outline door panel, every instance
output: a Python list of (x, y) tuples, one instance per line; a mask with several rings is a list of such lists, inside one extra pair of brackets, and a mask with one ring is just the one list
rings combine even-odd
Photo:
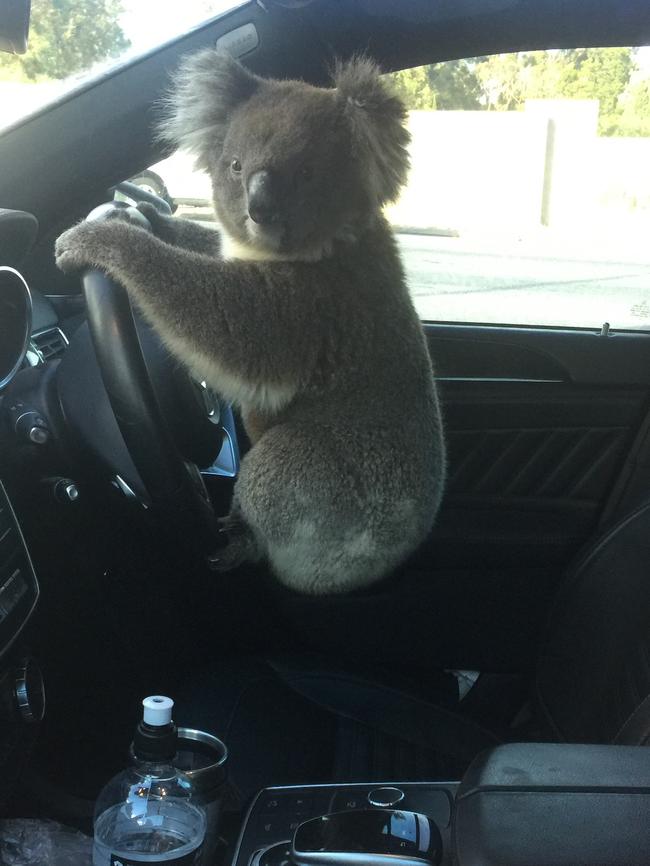
[[(394, 664), (529, 673), (535, 665), (538, 638), (547, 621), (548, 607), (572, 557), (596, 531), (608, 499), (619, 478), (646, 414), (650, 377), (650, 335), (628, 333), (602, 337), (594, 332), (455, 325), (425, 326), (436, 369), (443, 406), (449, 455), (448, 487), (438, 521), (427, 543), (391, 578), (360, 593), (320, 600), (289, 595), (282, 605), (292, 629), (312, 647), (335, 656), (342, 652), (341, 635), (345, 634), (345, 653), (356, 661), (376, 665)], [(640, 463), (636, 461), (633, 474), (638, 478)]]
[(650, 379), (650, 335), (628, 333), (602, 337), (594, 332), (472, 326), (426, 325), (426, 331), (437, 374), (444, 409), (449, 461), (447, 494), (433, 537), (416, 558), (421, 565), (432, 556), (444, 566), (563, 566), (596, 528), (608, 497), (621, 472), (645, 413)]

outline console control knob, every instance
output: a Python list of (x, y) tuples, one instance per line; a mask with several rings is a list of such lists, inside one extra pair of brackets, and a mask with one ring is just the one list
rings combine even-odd
[(80, 495), (79, 490), (75, 482), (70, 479), (64, 478), (59, 478), (54, 485), (54, 495), (57, 501), (66, 504), (73, 503), (77, 501)]
[(291, 859), (295, 866), (350, 866), (355, 863), (364, 866), (438, 866), (442, 856), (442, 842), (440, 833), (434, 821), (421, 813), (386, 809), (368, 809), (334, 813), (304, 822), (297, 828), (292, 842)]
[(39, 666), (31, 659), (24, 659), (16, 669), (14, 681), (14, 692), (17, 708), (23, 720), (30, 725), (42, 721), (45, 711), (45, 694), (43, 678)]
[(16, 435), (25, 441), (40, 445), (46, 444), (51, 439), (51, 432), (46, 421), (40, 413), (26, 406), (23, 403), (19, 402), (10, 407), (10, 414)]
[(258, 852), (252, 859), (251, 866), (294, 866), (291, 857), (291, 842), (280, 842)]
[(48, 442), (50, 438), (50, 432), (46, 427), (35, 424), (35, 425), (29, 428), (28, 435), (29, 440), (35, 444), (44, 444)]
[(382, 787), (371, 791), (368, 795), (368, 801), (371, 806), (382, 808), (387, 808), (394, 807), (404, 799), (404, 792), (398, 788), (394, 787)]

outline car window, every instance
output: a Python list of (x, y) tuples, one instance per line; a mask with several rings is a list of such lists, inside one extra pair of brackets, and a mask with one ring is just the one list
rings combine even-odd
[(32, 0), (28, 53), (21, 56), (0, 54), (0, 129), (11, 125), (68, 92), (100, 75), (117, 63), (139, 55), (183, 33), (225, 11), (244, 4), (246, 0), (113, 0)]
[(650, 329), (650, 49), (591, 48), (508, 54), (443, 63), (401, 72), (391, 76), (410, 109), (412, 169), (406, 190), (388, 212), (400, 240), (413, 297), (421, 317), (428, 320), (558, 326), (600, 327), (606, 322), (616, 329)]
[[(606, 322), (615, 329), (650, 329), (650, 48), (591, 48), (515, 53), (446, 62), (403, 71), (389, 76), (409, 108), (411, 173), (401, 197), (385, 211), (398, 237), (414, 302), (423, 320), (599, 328)], [(189, 157), (178, 153), (139, 176), (135, 181), (176, 200), (179, 215), (212, 221), (209, 180), (193, 171)]]

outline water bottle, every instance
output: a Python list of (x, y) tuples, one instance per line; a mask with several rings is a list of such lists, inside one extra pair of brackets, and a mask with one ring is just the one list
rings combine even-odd
[(173, 701), (168, 697), (152, 696), (143, 701), (144, 710), (143, 719), (138, 725), (133, 741), (134, 765), (111, 780), (99, 795), (95, 810), (93, 857), (93, 866), (138, 866), (143, 863), (173, 866), (195, 866), (199, 861), (206, 832), (206, 814), (204, 809), (193, 801), (190, 782), (172, 764), (176, 752), (177, 732), (172, 719)]

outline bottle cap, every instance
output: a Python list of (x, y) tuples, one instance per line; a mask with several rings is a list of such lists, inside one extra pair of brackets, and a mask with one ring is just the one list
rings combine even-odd
[(175, 702), (170, 698), (163, 696), (151, 696), (144, 699), (142, 703), (144, 708), (143, 717), (143, 721), (147, 724), (156, 727), (164, 726), (170, 724), (172, 720), (172, 710)]

